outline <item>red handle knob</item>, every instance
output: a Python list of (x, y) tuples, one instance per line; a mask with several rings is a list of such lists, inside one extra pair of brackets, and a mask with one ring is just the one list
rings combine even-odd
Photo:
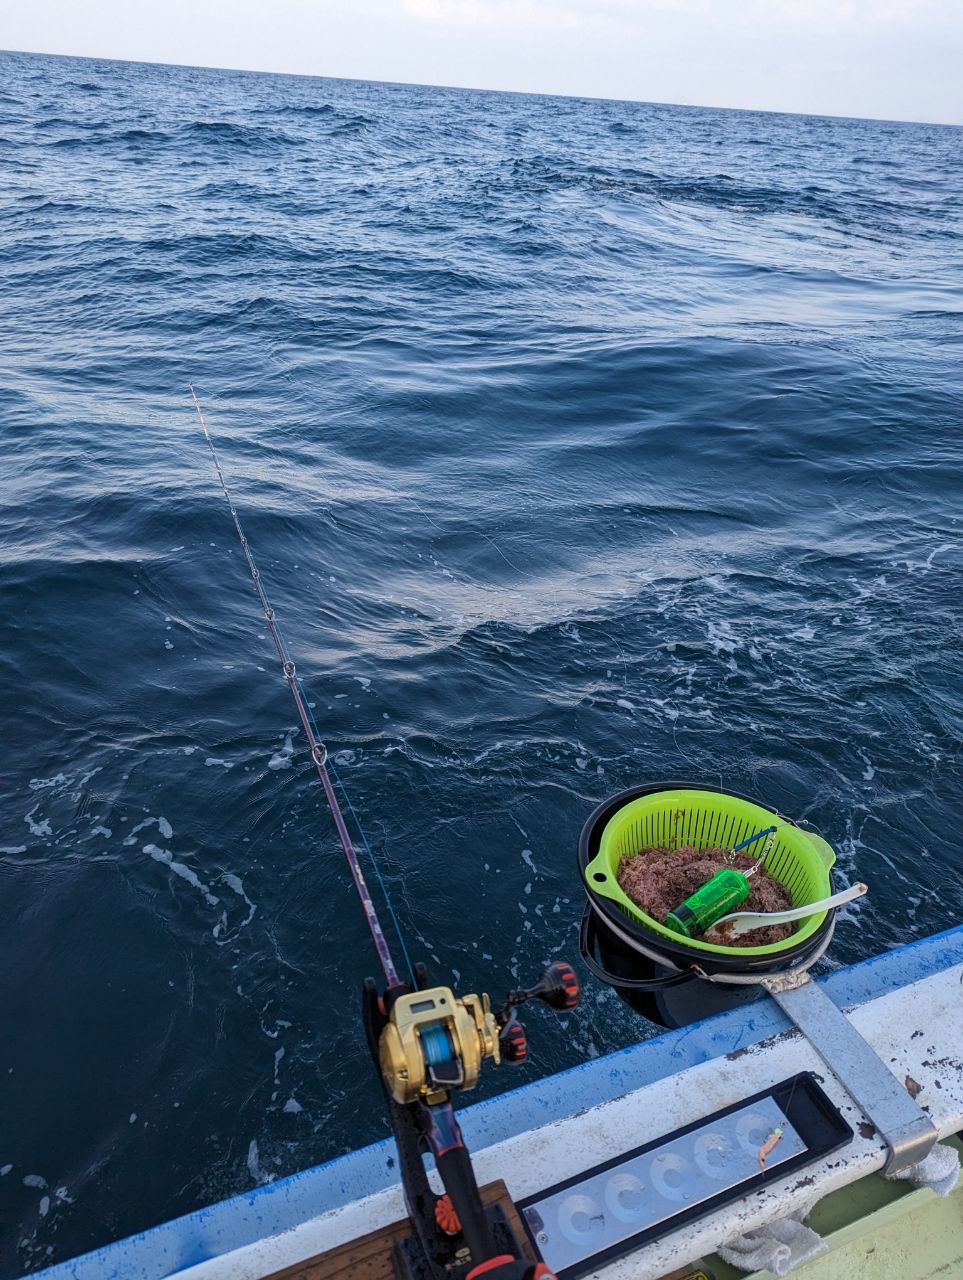
[(527, 1056), (528, 1051), (527, 1036), (520, 1022), (512, 1020), (502, 1031), (499, 1036), (502, 1055), (506, 1061), (515, 1064), (521, 1063)]
[(572, 966), (566, 962), (558, 961), (549, 966), (545, 976), (551, 980), (552, 994), (555, 998), (552, 1002), (554, 1007), (566, 1010), (571, 1010), (577, 1006), (580, 996), (580, 985), (576, 974)]

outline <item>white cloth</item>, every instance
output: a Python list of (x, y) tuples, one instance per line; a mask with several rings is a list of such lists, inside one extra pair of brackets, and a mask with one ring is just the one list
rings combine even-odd
[(889, 1180), (907, 1180), (915, 1187), (929, 1187), (937, 1194), (945, 1197), (953, 1191), (959, 1178), (960, 1166), (959, 1155), (955, 1148), (937, 1143), (922, 1161), (894, 1174), (884, 1174)]
[(733, 1239), (718, 1249), (718, 1253), (727, 1263), (746, 1271), (767, 1270), (779, 1277), (787, 1275), (796, 1267), (825, 1251), (827, 1246), (818, 1233), (804, 1225), (803, 1219), (808, 1217), (814, 1206), (813, 1202), (797, 1210), (797, 1215), (784, 1217)]

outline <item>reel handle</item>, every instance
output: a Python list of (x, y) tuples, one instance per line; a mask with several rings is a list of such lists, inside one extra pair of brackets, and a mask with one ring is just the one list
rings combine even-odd
[(557, 961), (549, 965), (544, 971), (535, 991), (536, 996), (553, 1008), (562, 1011), (572, 1010), (578, 1005), (581, 993), (578, 979), (573, 967), (565, 961)]
[(502, 1060), (512, 1065), (518, 1065), (526, 1060), (528, 1053), (528, 1043), (526, 1033), (522, 1025), (513, 1015), (509, 1022), (504, 1026), (499, 1035), (499, 1042)]
[(575, 971), (571, 965), (563, 961), (556, 961), (547, 966), (543, 971), (538, 982), (531, 988), (509, 992), (506, 998), (506, 1008), (521, 1004), (533, 999), (538, 999), (560, 1012), (573, 1009), (578, 1005), (580, 997), (580, 985)]

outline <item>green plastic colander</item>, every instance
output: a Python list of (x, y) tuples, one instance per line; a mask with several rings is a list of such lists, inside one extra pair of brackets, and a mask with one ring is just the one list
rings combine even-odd
[(794, 932), (780, 942), (754, 947), (728, 947), (693, 938), (685, 939), (642, 911), (622, 890), (616, 877), (621, 858), (649, 847), (677, 848), (683, 845), (729, 849), (765, 827), (778, 826), (774, 841), (764, 860), (764, 869), (789, 890), (793, 907), (815, 902), (832, 894), (830, 871), (836, 856), (830, 845), (816, 834), (802, 830), (777, 813), (752, 802), (717, 792), (685, 789), (652, 792), (619, 808), (603, 829), (598, 853), (585, 867), (585, 881), (591, 892), (609, 898), (629, 917), (665, 939), (711, 953), (765, 956), (798, 945), (817, 931), (827, 915), (824, 910), (802, 920)]

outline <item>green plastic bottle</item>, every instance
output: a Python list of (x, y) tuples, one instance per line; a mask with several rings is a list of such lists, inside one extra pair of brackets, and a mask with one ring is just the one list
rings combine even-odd
[(707, 882), (668, 915), (665, 922), (667, 928), (686, 937), (694, 937), (703, 933), (722, 917), (742, 904), (749, 895), (750, 887), (747, 875), (732, 868), (724, 868), (719, 871)]

